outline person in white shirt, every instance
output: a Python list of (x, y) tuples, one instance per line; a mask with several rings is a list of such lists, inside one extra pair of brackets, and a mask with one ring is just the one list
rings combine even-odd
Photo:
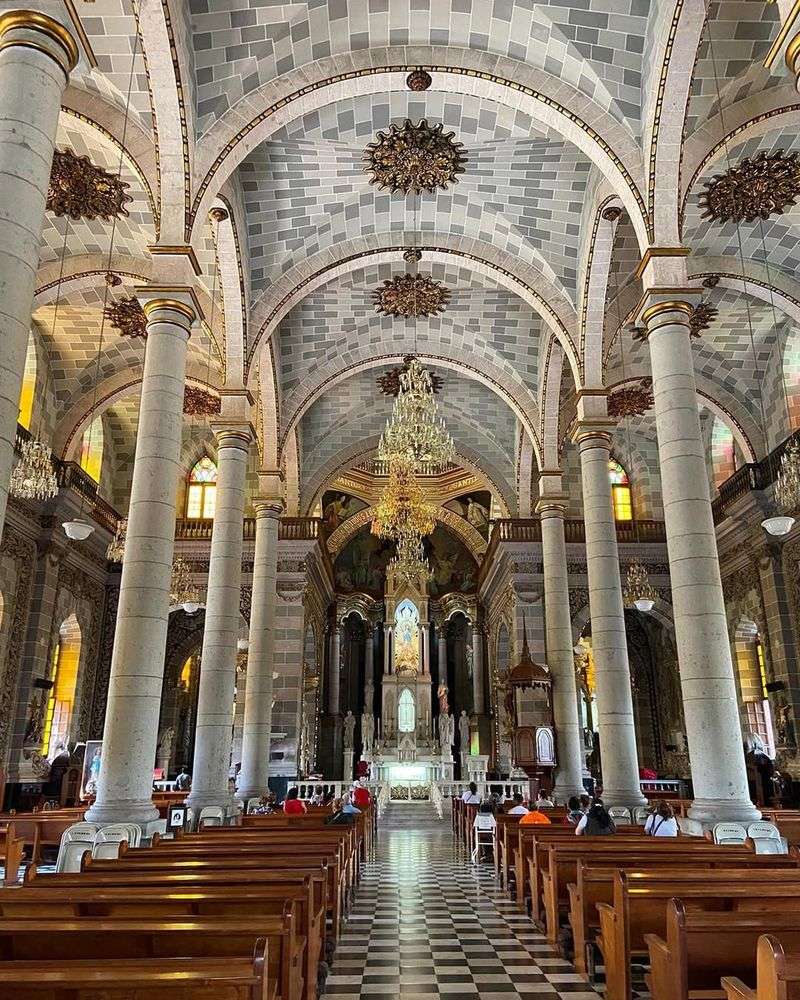
[(477, 784), (474, 782), (470, 782), (469, 787), (462, 793), (462, 801), (467, 804), (474, 804), (476, 805), (480, 803), (480, 798), (478, 794)]
[(661, 800), (656, 805), (653, 811), (647, 818), (644, 829), (645, 835), (656, 837), (677, 837), (679, 833), (678, 824), (671, 806), (666, 801)]
[(554, 808), (554, 802), (548, 798), (544, 795), (540, 795), (536, 802), (536, 808), (540, 810), (547, 808)]
[(524, 805), (522, 795), (518, 793), (513, 796), (513, 807), (508, 811), (508, 815), (525, 815), (529, 812), (528, 808)]

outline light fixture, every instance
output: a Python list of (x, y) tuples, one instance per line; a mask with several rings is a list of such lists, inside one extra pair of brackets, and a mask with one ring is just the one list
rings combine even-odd
[(90, 524), (82, 518), (79, 517), (69, 521), (63, 522), (62, 526), (68, 538), (73, 540), (84, 541), (94, 530), (94, 526)]
[(237, 640), (237, 652), (247, 652), (249, 649), (249, 640), (245, 638), (241, 638)]
[(424, 547), (421, 537), (417, 535), (407, 534), (397, 540), (396, 553), (389, 562), (386, 574), (394, 576), (396, 583), (401, 584), (406, 583), (422, 587), (432, 576), (430, 565), (425, 555)]
[(771, 535), (778, 537), (787, 535), (791, 531), (795, 521), (793, 517), (782, 515), (776, 515), (766, 518), (761, 522), (761, 526)]
[(371, 528), (372, 533), (381, 538), (388, 539), (397, 539), (407, 535), (423, 536), (432, 533), (435, 524), (433, 506), (425, 501), (423, 492), (416, 478), (412, 464), (397, 460), (390, 468), (388, 485), (376, 506)]
[(400, 462), (412, 465), (415, 470), (423, 466), (443, 471), (455, 461), (455, 449), (453, 441), (445, 426), (443, 418), (439, 415), (430, 372), (422, 366), (416, 357), (399, 376), (400, 388), (392, 412), (380, 440), (378, 448), (378, 459), (391, 465)]
[(12, 471), (9, 492), (16, 498), (30, 500), (47, 500), (57, 495), (58, 485), (48, 446), (34, 437), (22, 442), (20, 459)]
[(198, 589), (191, 580), (191, 570), (188, 563), (182, 557), (178, 557), (173, 560), (170, 593), (170, 604), (181, 608), (189, 615), (197, 613), (200, 608), (200, 597)]
[(626, 577), (626, 583), (623, 593), (624, 602), (626, 606), (632, 606), (642, 612), (650, 612), (654, 606), (657, 595), (648, 578), (646, 570), (643, 564), (636, 560), (629, 565)]
[(779, 511), (783, 512), (765, 519), (761, 525), (772, 536), (784, 536), (790, 532), (795, 522), (791, 513), (800, 509), (800, 442), (796, 439), (790, 442), (782, 455), (780, 468), (775, 480), (774, 491), (774, 499)]
[(125, 549), (127, 529), (127, 518), (118, 520), (116, 527), (114, 536), (107, 549), (106, 556), (107, 560), (113, 563), (121, 563), (123, 560)]

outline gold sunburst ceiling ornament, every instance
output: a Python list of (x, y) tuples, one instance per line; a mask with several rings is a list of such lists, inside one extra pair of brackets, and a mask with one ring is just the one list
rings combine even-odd
[(121, 336), (147, 339), (147, 321), (141, 305), (135, 296), (122, 296), (109, 304), (104, 311), (105, 317), (113, 328), (118, 330)]
[(450, 291), (439, 282), (427, 276), (407, 273), (386, 280), (373, 294), (376, 312), (382, 315), (407, 318), (414, 317), (428, 317), (442, 313), (449, 302)]
[(690, 335), (694, 338), (699, 338), (704, 331), (710, 328), (711, 324), (715, 321), (718, 315), (718, 309), (706, 302), (700, 302), (694, 309), (690, 318), (689, 324), (690, 328)]
[[(403, 366), (393, 368), (377, 378), (376, 382), (382, 393), (387, 396), (398, 397), (401, 387), (401, 376), (408, 371), (411, 362), (415, 360), (415, 355), (409, 354), (404, 357)], [(430, 371), (431, 388), (434, 393), (440, 392), (445, 381), (438, 375)]]
[(91, 220), (100, 218), (106, 220), (130, 215), (125, 205), (133, 200), (126, 192), (129, 184), (92, 163), (87, 156), (77, 156), (71, 149), (55, 150), (51, 170), (46, 207), (58, 217), (67, 216), (76, 221), (83, 218)]
[(607, 408), (609, 417), (616, 419), (621, 419), (632, 416), (640, 416), (650, 410), (654, 404), (654, 398), (652, 390), (652, 379), (648, 377), (641, 379), (638, 384), (625, 386), (611, 393), (608, 398)]
[(752, 222), (759, 218), (765, 220), (776, 214), (782, 214), (786, 208), (795, 205), (800, 194), (800, 153), (796, 152), (789, 154), (779, 149), (772, 153), (763, 150), (752, 157), (744, 158), (724, 173), (716, 175), (704, 185), (706, 189), (699, 195), (699, 205), (702, 210), (702, 218), (721, 223), (734, 222)]
[(220, 414), (221, 402), (219, 397), (197, 386), (187, 385), (184, 390), (183, 414), (193, 416), (210, 416)]
[(375, 142), (369, 144), (363, 155), (365, 171), (371, 175), (370, 182), (394, 192), (432, 193), (458, 181), (458, 175), (464, 172), (466, 160), (463, 144), (454, 141), (454, 133), (444, 133), (442, 124), (430, 125), (425, 118), (416, 123), (407, 118), (402, 125), (390, 124), (388, 131), (378, 131)]

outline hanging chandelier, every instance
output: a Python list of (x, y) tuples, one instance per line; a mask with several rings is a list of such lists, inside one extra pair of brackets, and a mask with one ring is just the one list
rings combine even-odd
[(410, 534), (400, 537), (397, 542), (396, 553), (389, 562), (386, 573), (393, 575), (397, 584), (412, 584), (421, 586), (431, 579), (432, 573), (430, 565), (426, 557), (422, 540), (419, 535)]
[(410, 535), (422, 536), (430, 534), (434, 527), (434, 507), (424, 500), (423, 492), (416, 478), (412, 464), (401, 461), (395, 463), (390, 467), (389, 482), (386, 489), (377, 504), (371, 528), (372, 533), (383, 539), (399, 539)]
[(424, 465), (443, 472), (455, 460), (455, 449), (453, 441), (446, 428), (443, 418), (439, 415), (430, 372), (415, 357), (399, 377), (400, 387), (394, 407), (380, 440), (378, 448), (378, 458), (391, 466), (399, 462), (411, 465), (415, 470)]
[(12, 473), (10, 483), (9, 492), (16, 498), (30, 500), (46, 500), (58, 495), (58, 485), (48, 446), (34, 437), (23, 442), (21, 446), (21, 456)]
[(114, 536), (107, 549), (106, 556), (108, 561), (115, 563), (121, 563), (124, 557), (127, 529), (127, 519), (120, 519), (117, 523)]
[(649, 612), (653, 608), (657, 594), (649, 581), (644, 565), (637, 560), (630, 564), (627, 571), (626, 582), (623, 592), (624, 605), (634, 607), (641, 612)]
[(200, 592), (191, 579), (191, 570), (188, 563), (182, 557), (178, 557), (173, 560), (170, 590), (170, 605), (180, 607), (188, 614), (195, 614), (200, 609)]
[(774, 498), (781, 514), (766, 519), (761, 523), (769, 533), (778, 536), (788, 534), (795, 522), (793, 515), (800, 507), (800, 442), (796, 439), (790, 442), (782, 456), (780, 469), (776, 477), (774, 489)]

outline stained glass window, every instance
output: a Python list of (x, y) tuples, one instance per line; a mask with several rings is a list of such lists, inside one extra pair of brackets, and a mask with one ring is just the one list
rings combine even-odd
[(186, 518), (191, 519), (213, 519), (215, 511), (217, 471), (216, 464), (206, 455), (196, 463), (189, 476), (186, 498)]
[(612, 493), (612, 503), (615, 520), (620, 521), (631, 521), (633, 517), (631, 489), (627, 474), (621, 465), (613, 460), (609, 460), (609, 475)]
[(415, 732), (415, 708), (414, 697), (409, 689), (405, 687), (400, 696), (398, 706), (398, 728), (400, 732)]
[(87, 428), (82, 437), (79, 463), (82, 470), (86, 472), (95, 482), (99, 484), (101, 476), (104, 441), (102, 418), (97, 416)]

